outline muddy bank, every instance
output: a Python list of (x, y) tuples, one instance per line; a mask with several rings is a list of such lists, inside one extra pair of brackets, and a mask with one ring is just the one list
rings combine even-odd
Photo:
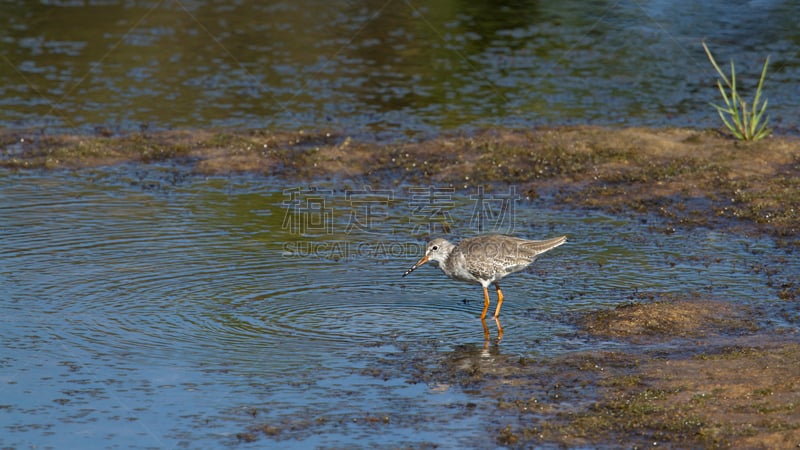
[(624, 338), (636, 343), (660, 342), (666, 339), (682, 338), (705, 337), (713, 333), (756, 331), (757, 327), (753, 321), (753, 312), (741, 307), (737, 307), (730, 303), (713, 300), (691, 301), (665, 296), (660, 300), (647, 303), (628, 303), (622, 304), (611, 310), (604, 310), (580, 317), (577, 322), (590, 336), (605, 338)]
[(131, 162), (171, 161), (201, 173), (253, 172), (304, 182), (345, 178), (378, 185), (390, 185), (402, 183), (447, 185), (463, 190), (479, 185), (515, 184), (528, 197), (547, 196), (559, 204), (596, 208), (612, 211), (654, 212), (668, 219), (671, 225), (740, 225), (779, 236), (789, 245), (797, 245), (800, 228), (800, 140), (794, 137), (773, 137), (754, 143), (739, 142), (713, 131), (682, 129), (614, 129), (594, 127), (564, 127), (527, 130), (489, 130), (470, 136), (451, 136), (416, 142), (382, 144), (356, 141), (343, 134), (331, 133), (302, 133), (178, 131), (122, 136), (46, 136), (9, 131), (0, 134), (0, 165), (9, 168), (77, 168)]
[(796, 344), (771, 346), (734, 346), (678, 359), (646, 357), (624, 353), (588, 354), (573, 354), (559, 360), (547, 361), (533, 370), (510, 362), (505, 378), (517, 379), (518, 387), (512, 391), (495, 382), (490, 394), (498, 397), (498, 414), (514, 418), (495, 424), (494, 430), (499, 444), (526, 447), (542, 444), (556, 444), (570, 447), (585, 446), (640, 448), (666, 445), (681, 448), (796, 448), (800, 439), (798, 402), (800, 395), (794, 373), (800, 361), (800, 347)]
[(515, 448), (547, 446), (618, 448), (637, 448), (661, 446), (684, 448), (795, 448), (800, 442), (800, 380), (795, 373), (800, 364), (800, 349), (795, 330), (759, 330), (752, 312), (723, 301), (671, 297), (625, 305), (614, 309), (589, 312), (576, 320), (590, 339), (620, 339), (632, 344), (623, 351), (573, 353), (555, 358), (529, 358), (502, 354), (502, 342), (487, 349), (464, 345), (434, 362), (418, 354), (412, 379), (441, 389), (456, 385), (478, 397), (494, 399), (496, 422), (486, 425), (498, 444)]

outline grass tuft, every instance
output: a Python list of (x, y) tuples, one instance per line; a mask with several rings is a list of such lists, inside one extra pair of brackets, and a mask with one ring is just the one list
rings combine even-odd
[(772, 130), (767, 127), (769, 119), (765, 114), (768, 102), (766, 98), (761, 99), (763, 85), (770, 59), (768, 55), (764, 64), (752, 104), (751, 106), (742, 98), (737, 89), (735, 67), (732, 58), (730, 64), (730, 77), (726, 76), (717, 63), (704, 41), (703, 47), (710, 61), (720, 77), (717, 81), (717, 85), (725, 105), (721, 106), (713, 103), (711, 104), (717, 111), (724, 124), (738, 140), (757, 141), (770, 135)]

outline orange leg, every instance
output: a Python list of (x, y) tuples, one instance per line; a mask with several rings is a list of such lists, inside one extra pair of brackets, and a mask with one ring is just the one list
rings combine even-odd
[(490, 304), (489, 296), (488, 291), (486, 287), (483, 287), (484, 301), (484, 307), (482, 313), (480, 317), (483, 321), (484, 320)]
[(498, 297), (498, 301), (494, 316), (495, 320), (499, 317), (500, 311), (503, 301), (503, 296), (502, 292), (498, 283), (495, 283), (495, 285)]
[(483, 318), (481, 321), (483, 329), (484, 335), (484, 350), (489, 348), (490, 332), (485, 320)]
[(503, 335), (503, 329), (501, 324), (499, 318), (495, 318), (496, 323), (498, 330), (498, 335), (497, 340), (498, 344), (502, 339)]
[[(485, 320), (481, 319), (484, 335), (484, 350), (489, 349), (490, 339), (490, 332)], [(499, 344), (503, 337), (504, 331), (499, 318), (494, 318), (496, 323), (498, 332), (496, 343)]]

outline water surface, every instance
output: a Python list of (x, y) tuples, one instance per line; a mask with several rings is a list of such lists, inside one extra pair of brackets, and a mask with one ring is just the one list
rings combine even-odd
[(717, 127), (720, 121), (708, 102), (719, 101), (714, 72), (700, 45), (706, 39), (722, 64), (735, 57), (741, 87), (753, 89), (766, 55), (773, 57), (765, 91), (774, 125), (791, 132), (797, 128), (796, 104), (800, 104), (798, 60), (800, 3), (788, 1), (657, 1), (465, 2), (454, 0), (431, 2), (393, 1), (305, 1), (259, 2), (28, 2), (6, 5), (0, 13), (0, 126), (80, 132), (222, 127), (284, 129), (331, 129), (362, 137), (404, 138), (486, 126), (522, 126), (569, 123)]
[[(458, 192), (439, 186), (405, 186), (392, 190), (378, 186), (316, 187), (245, 175), (204, 177), (166, 166), (124, 166), (71, 172), (0, 172), (0, 343), (0, 445), (12, 447), (213, 447), (242, 444), (236, 436), (255, 424), (272, 423), (297, 430), (279, 435), (285, 445), (327, 446), (444, 444), (483, 448), (496, 445), (486, 427), (492, 420), (481, 406), (494, 401), (452, 387), (410, 383), (416, 353), (445, 354), (465, 345), (480, 349), (486, 344), (478, 315), (482, 306), (480, 287), (453, 282), (431, 267), (423, 267), (404, 279), (400, 276), (420, 255), (427, 230), (440, 231), (442, 216), (450, 220), (452, 235), (477, 234), (477, 224), (533, 238), (568, 234), (571, 240), (504, 284), (503, 341), (496, 343), (496, 327), (490, 320), (491, 352), (529, 357), (554, 356), (581, 350), (625, 349), (625, 343), (595, 341), (576, 332), (572, 316), (636, 300), (639, 293), (686, 295), (723, 300), (750, 307), (759, 325), (771, 329), (795, 327), (798, 319), (777, 296), (782, 281), (798, 277), (800, 267), (770, 240), (704, 229), (670, 232), (654, 217), (627, 218), (592, 212), (556, 209), (547, 199), (515, 199), (513, 215), (503, 216), (490, 207), (475, 208), (477, 187)], [(421, 192), (435, 192), (439, 213), (419, 206)], [(512, 188), (483, 192), (487, 202), (507, 198)]]

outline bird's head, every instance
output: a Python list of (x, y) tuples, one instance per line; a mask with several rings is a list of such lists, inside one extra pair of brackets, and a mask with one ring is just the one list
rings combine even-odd
[(425, 254), (422, 258), (403, 274), (404, 277), (424, 264), (430, 262), (437, 266), (447, 260), (454, 247), (454, 245), (445, 239), (441, 238), (437, 238), (430, 241), (426, 246)]

